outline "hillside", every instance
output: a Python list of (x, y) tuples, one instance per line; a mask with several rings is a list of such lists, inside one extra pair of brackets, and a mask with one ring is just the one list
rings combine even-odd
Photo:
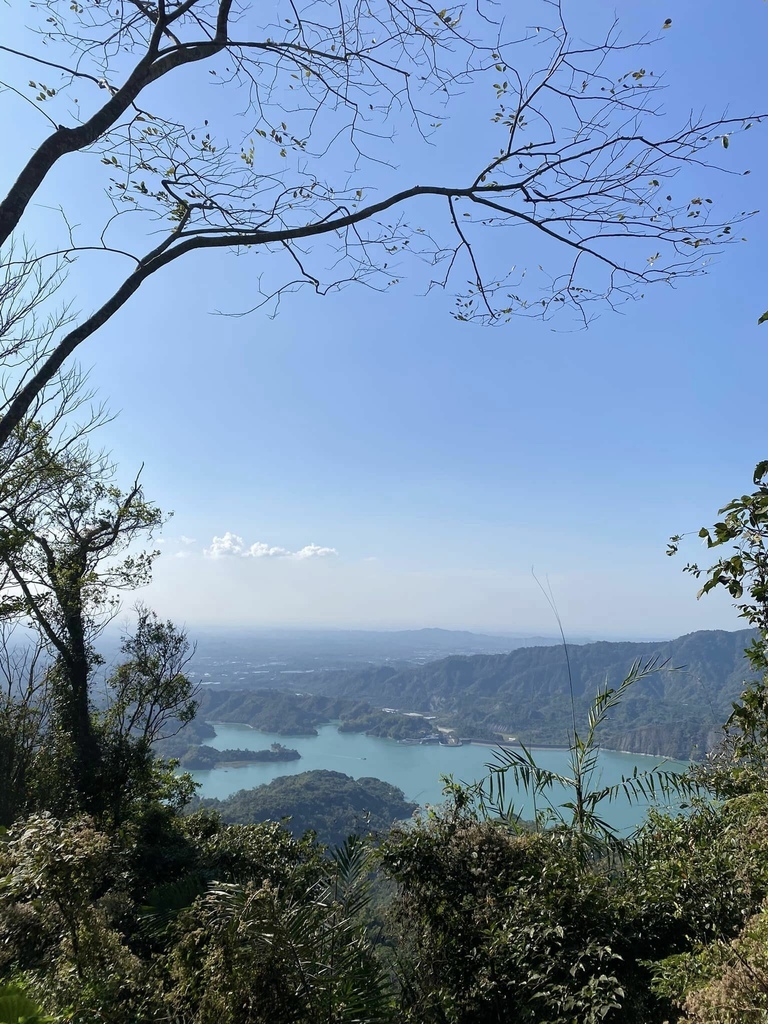
[[(571, 719), (568, 673), (563, 647), (530, 647), (498, 655), (453, 656), (417, 666), (380, 666), (301, 674), (302, 693), (273, 690), (204, 688), (198, 721), (241, 722), (259, 730), (286, 735), (314, 735), (321, 724), (339, 720), (341, 729), (394, 738), (414, 738), (434, 731), (434, 724), (454, 728), (463, 736), (492, 742), (511, 735), (528, 745), (567, 745)], [(749, 674), (743, 652), (752, 634), (747, 631), (700, 631), (666, 642), (600, 642), (568, 647), (578, 722), (583, 721), (592, 698), (602, 685), (618, 686), (636, 660), (644, 663), (655, 657), (666, 667), (638, 682), (604, 728), (601, 741), (614, 749), (684, 758), (700, 756), (718, 742), (722, 727)], [(435, 715), (435, 722), (377, 711), (384, 707)], [(175, 757), (199, 740), (186, 739), (186, 730), (173, 739)]]
[[(602, 742), (621, 749), (685, 757), (711, 747), (750, 673), (742, 653), (752, 634), (747, 631), (698, 631), (664, 643), (598, 642), (568, 648), (577, 713), (582, 716), (600, 685), (619, 685), (636, 659), (645, 662), (655, 656), (668, 666), (639, 682), (607, 726)], [(303, 685), (314, 693), (370, 700), (380, 706), (434, 713), (457, 724), (463, 734), (492, 739), (505, 732), (531, 744), (565, 744), (570, 716), (568, 672), (562, 647), (536, 647), (515, 650), (505, 655), (453, 656), (421, 666), (402, 669), (380, 667), (367, 670), (313, 674), (304, 678)]]

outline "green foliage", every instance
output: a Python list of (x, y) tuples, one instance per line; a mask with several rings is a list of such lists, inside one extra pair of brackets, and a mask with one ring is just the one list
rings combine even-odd
[(93, 452), (84, 440), (56, 452), (47, 433), (40, 431), (40, 441), (25, 464), (25, 471), (36, 484), (34, 492), (21, 508), (4, 509), (5, 517), (0, 535), (0, 559), (20, 589), (20, 601), (8, 600), (3, 607), (6, 613), (24, 610), (61, 657), (67, 658), (66, 610), (88, 609), (90, 614), (108, 613), (115, 605), (115, 589), (133, 589), (148, 582), (156, 551), (136, 553), (127, 549), (139, 537), (157, 530), (164, 519), (158, 508), (145, 500), (138, 480), (127, 492), (114, 485), (114, 468), (102, 454)]
[(170, 968), (173, 986), (169, 1001), (200, 1024), (258, 1024), (283, 1020), (345, 1024), (392, 1021), (389, 986), (384, 968), (377, 961), (359, 920), (368, 900), (368, 862), (365, 849), (356, 842), (343, 845), (324, 866), (321, 877), (298, 899), (268, 883), (214, 885), (179, 922), (180, 937), (173, 952)]
[(740, 798), (720, 806), (704, 801), (687, 814), (674, 817), (651, 812), (632, 847), (632, 855), (624, 865), (623, 874), (627, 896), (642, 913), (642, 926), (657, 956), (662, 956), (664, 949), (673, 952), (735, 935), (746, 919), (758, 909), (768, 889), (768, 804)]
[(100, 796), (94, 807), (118, 824), (138, 808), (153, 800), (167, 800), (183, 806), (193, 793), (188, 780), (179, 779), (174, 771), (176, 764), (166, 764), (155, 757), (152, 744), (174, 734), (194, 718), (197, 708), (196, 689), (184, 672), (191, 655), (189, 641), (185, 631), (177, 629), (171, 622), (160, 622), (155, 614), (139, 606), (135, 631), (122, 637), (121, 650), (126, 659), (106, 681), (106, 704), (92, 719), (100, 756)]
[(197, 689), (183, 673), (193, 653), (186, 631), (178, 629), (171, 621), (161, 622), (153, 611), (138, 606), (136, 627), (122, 637), (121, 652), (124, 660), (107, 681), (108, 705), (102, 716), (105, 728), (119, 736), (135, 738), (145, 743), (153, 743), (173, 734), (194, 719), (198, 706), (196, 699)]
[(212, 873), (213, 877), (230, 882), (244, 883), (252, 879), (267, 880), (273, 885), (298, 896), (316, 882), (322, 867), (322, 851), (310, 834), (297, 839), (277, 821), (239, 825), (222, 825), (219, 815), (204, 809), (181, 820), (180, 824), (195, 852), (195, 864), (198, 869)]
[[(103, 454), (94, 452), (83, 437), (76, 434), (72, 443), (56, 445), (49, 430), (28, 423), (19, 430), (32, 431), (38, 442), (27, 451), (23, 464), (30, 482), (22, 499), (4, 505), (0, 534), (0, 560), (6, 584), (0, 597), (0, 619), (7, 624), (20, 623), (36, 632), (49, 660), (43, 674), (50, 701), (47, 710), (49, 732), (58, 734), (53, 745), (65, 758), (77, 809), (98, 814), (102, 753), (92, 712), (90, 687), (92, 672), (101, 662), (93, 644), (119, 605), (118, 591), (147, 584), (156, 551), (136, 551), (134, 545), (141, 536), (151, 536), (164, 520), (160, 510), (145, 500), (138, 478), (127, 492), (114, 484), (114, 469)], [(64, 810), (63, 799), (56, 809)]]
[[(136, 553), (133, 544), (162, 524), (161, 512), (145, 500), (137, 480), (127, 493), (113, 485), (113, 468), (83, 440), (56, 448), (47, 432), (35, 424), (26, 426), (38, 440), (24, 461), (30, 492), (8, 510), (0, 531), (0, 557), (7, 585), (0, 599), (0, 656), (8, 689), (0, 698), (0, 764), (9, 782), (0, 801), (0, 821), (9, 825), (20, 812), (43, 809), (64, 817), (83, 810), (97, 817), (110, 816), (115, 825), (155, 800), (183, 803), (191, 795), (189, 784), (154, 756), (151, 744), (191, 721), (196, 711), (195, 688), (182, 671), (191, 655), (187, 635), (139, 606), (135, 631), (122, 640), (123, 661), (106, 683), (107, 695), (98, 712), (93, 707), (93, 675), (101, 661), (94, 643), (117, 606), (118, 591), (147, 583), (155, 552)], [(39, 645), (23, 658), (14, 650), (10, 628), (19, 623), (39, 635)]]
[[(726, 757), (712, 777), (713, 784), (721, 788), (723, 793), (746, 792), (753, 788), (764, 788), (768, 765), (768, 459), (757, 464), (753, 475), (754, 491), (736, 498), (719, 510), (720, 519), (711, 528), (703, 527), (698, 533), (709, 549), (726, 548), (726, 552), (708, 568), (703, 569), (696, 563), (687, 563), (683, 569), (697, 579), (704, 578), (698, 597), (719, 589), (725, 590), (733, 599), (739, 614), (757, 631), (745, 652), (752, 670), (762, 678), (742, 691), (740, 702), (734, 702), (726, 727)], [(675, 554), (683, 537), (675, 536), (670, 540), (669, 554)]]
[[(1, 970), (21, 977), (28, 992), (61, 1012), (71, 1006), (95, 1008), (100, 1005), (112, 1006), (112, 1020), (127, 1023), (136, 1012), (141, 999), (134, 998), (147, 974), (143, 964), (129, 949), (122, 934), (113, 926), (132, 906), (128, 886), (129, 849), (118, 839), (104, 834), (88, 818), (78, 818), (65, 825), (48, 815), (37, 815), (11, 829), (0, 867), (4, 881), (0, 893)], [(76, 1012), (69, 1019), (85, 1024), (89, 1014)]]
[[(654, 990), (684, 1010), (682, 1020), (710, 1024), (725, 1020), (739, 1024), (761, 1018), (765, 1008), (766, 930), (765, 899), (768, 888), (768, 805), (764, 794), (730, 800), (722, 809), (705, 808), (690, 819), (649, 823), (648, 831), (653, 847), (648, 863), (654, 863), (654, 873), (645, 872), (645, 877), (654, 887), (645, 893), (652, 905), (666, 908), (673, 927), (686, 926), (687, 930), (677, 941), (678, 950), (652, 965)], [(639, 875), (631, 879), (636, 886)]]
[(655, 984), (657, 990), (668, 995), (684, 1009), (681, 1020), (693, 1024), (746, 1024), (765, 1019), (768, 1014), (768, 913), (765, 908), (748, 921), (740, 934), (729, 942), (720, 940), (665, 961), (658, 967)]
[(43, 814), (13, 828), (0, 856), (0, 975), (18, 977), (26, 990), (68, 1021), (85, 1024), (104, 1017), (119, 1024), (173, 1019), (188, 1024), (200, 1024), (215, 1019), (238, 1021), (377, 1021), (385, 1019), (389, 996), (385, 975), (365, 937), (362, 916), (368, 897), (368, 852), (353, 844), (328, 860), (311, 841), (296, 842), (278, 824), (224, 828), (211, 815), (195, 815), (154, 837), (151, 854), (166, 865), (166, 878), (153, 880), (142, 872), (137, 830), (105, 833), (84, 817), (63, 823)]
[(611, 944), (615, 934), (606, 882), (598, 876), (584, 878), (577, 860), (545, 835), (515, 835), (493, 823), (480, 821), (465, 810), (432, 817), (408, 831), (396, 831), (383, 848), (383, 866), (399, 882), (398, 917), (400, 932), (399, 946), (408, 958), (402, 1008), (404, 1020), (424, 1022), (499, 1022), (511, 1020), (548, 1022), (599, 1021), (622, 1002), (623, 989), (617, 973), (619, 958)]
[(46, 1024), (53, 1021), (52, 1017), (46, 1016), (37, 1003), (16, 986), (2, 986), (0, 990), (0, 1024)]
[(768, 805), (741, 800), (717, 808), (706, 802), (684, 817), (655, 813), (619, 859), (579, 840), (567, 831), (522, 832), (479, 817), (460, 789), (451, 803), (407, 830), (395, 830), (382, 849), (383, 866), (398, 882), (394, 946), (401, 951), (402, 1009), (405, 1019), (422, 1022), (523, 1020), (538, 1022), (604, 1020), (653, 1024), (674, 1019), (673, 1002), (683, 1002), (687, 992), (659, 982), (678, 956), (733, 939), (746, 920), (761, 908), (768, 880)]

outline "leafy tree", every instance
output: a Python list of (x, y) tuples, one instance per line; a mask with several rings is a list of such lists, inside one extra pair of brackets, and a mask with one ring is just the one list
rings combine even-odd
[(678, 1009), (679, 1020), (711, 1024), (718, 1021), (744, 1022), (760, 1018), (763, 998), (762, 975), (765, 958), (765, 901), (768, 890), (768, 846), (765, 841), (767, 804), (764, 794), (731, 798), (722, 804), (705, 803), (688, 816), (671, 819), (652, 815), (644, 829), (635, 860), (628, 865), (627, 887), (635, 904), (645, 910), (637, 923), (650, 941), (654, 956), (649, 958), (654, 992), (669, 1003), (668, 1018)]
[[(58, 332), (46, 350), (19, 370), (0, 421), (0, 446), (28, 414), (40, 391), (81, 343), (100, 329), (153, 276), (195, 252), (254, 249), (272, 258), (254, 306), (277, 306), (282, 296), (306, 284), (322, 295), (351, 281), (388, 291), (411, 261), (429, 266), (430, 287), (460, 284), (453, 315), (459, 320), (498, 321), (517, 313), (550, 316), (564, 306), (588, 323), (591, 303), (617, 303), (697, 270), (716, 245), (731, 240), (733, 218), (715, 216), (703, 186), (681, 193), (672, 183), (681, 166), (705, 167), (710, 146), (723, 156), (733, 134), (752, 124), (746, 119), (691, 119), (679, 127), (660, 127), (656, 74), (647, 69), (646, 51), (621, 42), (613, 23), (594, 45), (572, 37), (559, 3), (544, 3), (519, 37), (507, 32), (491, 2), (439, 10), (423, 0), (330, 5), (321, 0), (279, 3), (275, 9), (223, 0), (176, 0), (114, 8), (95, 0), (44, 0), (33, 8), (40, 18), (39, 32), (3, 45), (5, 101), (28, 100), (46, 123), (47, 134), (22, 165), (0, 204), (0, 247), (24, 230), (24, 215), (61, 162), (77, 152), (101, 160), (109, 206), (103, 220), (91, 216), (81, 232), (71, 226), (83, 220), (65, 198), (62, 238), (40, 257), (46, 266), (99, 250), (129, 267), (95, 311)], [(441, 157), (420, 184), (385, 172), (396, 130), (415, 143), (434, 142), (456, 95), (470, 89), (488, 116), (467, 145), (467, 158), (453, 181), (440, 172)], [(504, 239), (536, 235), (550, 248), (551, 266), (540, 278), (507, 268), (518, 261), (517, 248), (483, 245), (504, 226)], [(212, 111), (189, 115), (188, 96), (205, 96)], [(428, 229), (437, 203), (443, 228)], [(211, 101), (202, 83), (221, 86)]]
[(147, 745), (173, 736), (194, 717), (197, 707), (194, 697), (197, 691), (184, 674), (194, 652), (186, 633), (171, 622), (161, 622), (155, 613), (140, 604), (137, 610), (137, 622), (131, 632), (124, 635), (121, 644), (121, 652), (125, 660), (108, 680), (109, 705), (104, 717), (105, 725), (121, 738), (134, 737)]
[(599, 1021), (624, 1003), (619, 973), (620, 958), (616, 950), (617, 916), (604, 875), (586, 871), (568, 848), (553, 841), (549, 833), (517, 835), (494, 822), (479, 820), (470, 806), (461, 800), (407, 830), (395, 830), (383, 848), (383, 867), (399, 884), (396, 912), (399, 923), (397, 945), (403, 952), (402, 1012), (406, 1021), (476, 1024), (513, 1020), (543, 1022)]
[(65, 824), (46, 813), (33, 815), (10, 831), (7, 844), (0, 852), (4, 883), (0, 892), (0, 933), (3, 939), (0, 971), (21, 976), (30, 992), (46, 1004), (63, 1010), (68, 1004), (77, 1006), (73, 1021), (88, 1019), (78, 1011), (85, 1005), (109, 1005), (121, 1015), (112, 1019), (128, 1020), (129, 1007), (120, 1005), (147, 976), (142, 964), (129, 949), (116, 924), (131, 906), (127, 870), (130, 863), (126, 842), (100, 831), (88, 817), (75, 818)]
[[(22, 509), (6, 506), (0, 540), (2, 616), (9, 619), (26, 619), (38, 633), (55, 660), (49, 672), (56, 722), (72, 751), (75, 784), (86, 807), (93, 805), (99, 785), (98, 775), (100, 756), (90, 705), (91, 672), (98, 661), (93, 643), (117, 607), (116, 589), (131, 589), (148, 582), (154, 552), (132, 552), (131, 545), (144, 534), (153, 532), (163, 520), (159, 509), (145, 501), (138, 478), (126, 493), (113, 484), (112, 469), (104, 456), (94, 454), (85, 442), (58, 455), (35, 463), (39, 490), (34, 500)], [(42, 444), (42, 455), (47, 455), (48, 445)]]
[[(768, 761), (768, 459), (757, 464), (753, 476), (754, 491), (735, 498), (719, 510), (720, 519), (711, 527), (702, 527), (697, 533), (709, 549), (724, 549), (724, 553), (710, 566), (702, 569), (697, 562), (687, 563), (683, 569), (697, 579), (704, 578), (698, 597), (719, 589), (725, 590), (733, 599), (738, 613), (757, 631), (745, 651), (747, 660), (759, 679), (746, 687), (739, 702), (735, 702), (726, 726), (726, 739), (711, 777), (714, 784), (732, 793), (764, 788)], [(670, 540), (668, 554), (675, 555), (684, 536), (675, 534)]]
[(729, 942), (722, 941), (710, 944), (696, 954), (686, 953), (670, 959), (661, 966), (656, 984), (660, 991), (669, 992), (682, 1009), (681, 1024), (719, 1024), (723, 1021), (733, 1024), (747, 1024), (765, 1017), (768, 1007), (768, 916), (763, 909), (749, 920), (740, 934)]
[[(2, 797), (2, 821), (8, 825), (22, 809), (43, 808), (65, 815), (77, 810), (109, 816), (115, 825), (141, 806), (160, 799), (181, 806), (191, 796), (190, 782), (178, 779), (171, 765), (157, 761), (152, 744), (171, 736), (193, 718), (196, 711), (195, 688), (184, 672), (192, 651), (186, 634), (139, 605), (135, 631), (122, 639), (123, 662), (106, 681), (98, 708), (94, 702), (95, 673), (103, 661), (95, 649), (98, 637), (119, 606), (119, 592), (146, 584), (157, 552), (136, 546), (163, 523), (160, 509), (145, 500), (138, 477), (127, 492), (115, 485), (114, 469), (105, 455), (92, 449), (87, 435), (105, 418), (101, 409), (86, 418), (84, 427), (49, 420), (20, 427), (14, 435), (27, 434), (0, 488), (0, 620), (3, 630), (0, 657), (5, 692), (0, 703), (0, 750), (9, 784)], [(83, 399), (81, 378), (75, 373), (56, 397), (54, 412), (71, 415)], [(25, 644), (12, 643), (8, 635), (18, 625), (39, 640), (25, 655)], [(16, 493), (10, 485), (17, 476), (23, 485)]]
[(193, 653), (186, 631), (177, 629), (172, 622), (161, 622), (151, 610), (138, 606), (136, 627), (122, 638), (121, 651), (125, 659), (106, 682), (106, 706), (96, 717), (102, 753), (100, 789), (102, 801), (116, 825), (132, 810), (152, 797), (175, 801), (181, 808), (193, 792), (186, 781), (176, 779), (171, 764), (164, 769), (153, 753), (153, 744), (173, 736), (195, 717), (198, 705), (196, 699), (197, 688), (184, 672)]
[(422, 1022), (523, 1020), (540, 1022), (597, 1020), (658, 1024), (675, 1019), (674, 1008), (684, 1003), (698, 969), (697, 984), (708, 976), (703, 967), (738, 936), (745, 922), (762, 909), (768, 888), (765, 797), (757, 803), (741, 798), (721, 807), (702, 800), (686, 815), (673, 816), (652, 812), (633, 842), (625, 845), (622, 857), (603, 855), (594, 843), (585, 858), (579, 835), (562, 830), (528, 831), (483, 817), (463, 789), (453, 788), (450, 802), (407, 829), (395, 829), (382, 847), (383, 868), (399, 885), (394, 902), (394, 948), (400, 951), (401, 1006), (405, 1019)]

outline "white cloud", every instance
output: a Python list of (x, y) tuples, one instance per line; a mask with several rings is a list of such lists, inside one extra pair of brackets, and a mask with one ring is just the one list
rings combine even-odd
[(181, 535), (179, 538), (179, 542), (187, 546), (194, 544), (196, 540), (185, 535)]
[(222, 537), (214, 536), (209, 548), (204, 549), (204, 556), (215, 559), (224, 557), (237, 556), (241, 556), (245, 552), (243, 538), (228, 531)]
[(233, 557), (266, 559), (279, 558), (302, 560), (338, 555), (337, 549), (311, 543), (295, 551), (263, 542), (256, 542), (247, 547), (242, 537), (229, 531), (222, 536), (213, 536), (210, 547), (204, 549), (203, 553), (206, 557), (214, 559)]
[(173, 557), (179, 559), (188, 558), (190, 553), (185, 550), (180, 550), (174, 553)]
[(291, 557), (301, 560), (311, 558), (333, 556), (338, 555), (337, 549), (330, 547), (325, 547), (312, 544), (310, 544), (293, 553)]
[(275, 546), (271, 546), (263, 542), (256, 542), (249, 547), (248, 551), (244, 553), (246, 557), (262, 558), (267, 557), (285, 557), (291, 554), (287, 549)]

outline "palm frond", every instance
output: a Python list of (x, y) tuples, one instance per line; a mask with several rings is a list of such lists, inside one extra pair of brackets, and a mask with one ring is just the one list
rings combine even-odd
[[(520, 817), (507, 800), (507, 778), (512, 782), (516, 791), (533, 797), (536, 822), (558, 829), (568, 826), (584, 837), (591, 836), (599, 842), (618, 843), (617, 830), (596, 812), (603, 802), (610, 803), (622, 795), (631, 803), (663, 797), (693, 795), (700, 788), (688, 774), (663, 769), (660, 765), (642, 773), (638, 769), (611, 785), (599, 786), (599, 731), (612, 711), (621, 704), (632, 686), (657, 672), (668, 669), (668, 661), (656, 655), (644, 660), (638, 658), (617, 687), (605, 686), (598, 691), (588, 710), (586, 732), (582, 735), (574, 726), (569, 747), (569, 775), (538, 766), (531, 751), (523, 745), (519, 749), (499, 748), (486, 766), (489, 774), (479, 789), (481, 809), (502, 820), (519, 821)], [(557, 804), (555, 794), (557, 786), (572, 792), (573, 796)], [(543, 811), (538, 809), (537, 797), (547, 805)]]

